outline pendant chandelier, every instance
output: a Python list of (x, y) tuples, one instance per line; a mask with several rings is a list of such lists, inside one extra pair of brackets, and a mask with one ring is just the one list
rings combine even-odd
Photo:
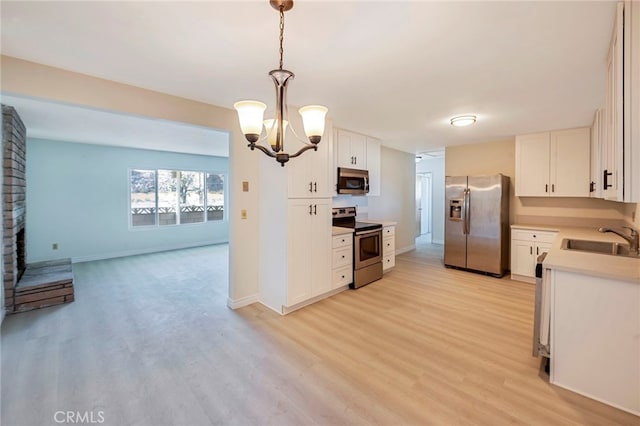
[[(283, 68), (284, 13), (293, 7), (293, 0), (270, 0), (271, 7), (279, 11), (280, 16), (279, 51), (279, 68), (269, 73), (275, 85), (276, 93), (275, 119), (264, 120), (265, 103), (253, 100), (247, 100), (234, 103), (234, 107), (237, 111), (242, 132), (249, 143), (248, 147), (252, 150), (258, 149), (270, 157), (275, 158), (283, 167), (290, 158), (294, 158), (311, 149), (317, 152), (317, 145), (323, 136), (325, 124), (325, 116), (328, 110), (325, 106), (311, 105), (300, 108), (299, 112), (302, 117), (304, 130), (309, 142), (297, 136), (293, 126), (289, 126), (294, 136), (306, 145), (292, 155), (284, 151), (285, 134), (289, 121), (288, 106), (286, 100), (287, 83), (294, 78), (294, 73)], [(264, 140), (268, 140), (268, 147), (261, 144)], [(263, 126), (266, 134), (261, 138)]]

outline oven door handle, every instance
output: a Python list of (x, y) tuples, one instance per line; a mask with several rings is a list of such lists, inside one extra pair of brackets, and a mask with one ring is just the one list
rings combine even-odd
[(374, 230), (360, 231), (355, 233), (355, 236), (363, 236), (377, 233), (381, 233), (383, 231), (380, 229), (376, 229)]

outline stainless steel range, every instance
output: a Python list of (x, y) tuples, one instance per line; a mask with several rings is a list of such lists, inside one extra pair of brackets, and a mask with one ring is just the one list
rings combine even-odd
[(333, 226), (345, 227), (354, 229), (354, 251), (353, 255), (354, 275), (354, 281), (350, 286), (353, 288), (358, 288), (365, 285), (382, 278), (382, 224), (359, 222), (356, 221), (356, 207), (332, 208)]

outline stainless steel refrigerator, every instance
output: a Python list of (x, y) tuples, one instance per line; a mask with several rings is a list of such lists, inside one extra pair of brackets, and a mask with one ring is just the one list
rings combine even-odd
[(509, 178), (501, 174), (493, 176), (447, 176), (445, 182), (446, 186), (445, 193), (445, 234), (444, 265), (486, 273), (496, 276), (502, 276), (508, 270), (509, 248)]

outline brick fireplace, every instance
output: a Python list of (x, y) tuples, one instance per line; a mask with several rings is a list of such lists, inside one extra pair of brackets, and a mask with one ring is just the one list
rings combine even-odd
[(2, 220), (3, 228), (3, 264), (4, 268), (3, 283), (5, 309), (7, 313), (21, 312), (74, 301), (73, 272), (71, 259), (61, 259), (27, 264), (25, 223), (26, 215), (26, 127), (13, 107), (2, 105), (3, 123), (2, 140), (3, 174), (2, 196), (3, 200)]
[(7, 312), (13, 312), (15, 303), (15, 288), (26, 266), (25, 222), (26, 210), (26, 183), (25, 176), (26, 154), (26, 127), (13, 107), (2, 105), (3, 125), (2, 145), (3, 165), (3, 252), (4, 274), (3, 278), (5, 307)]

